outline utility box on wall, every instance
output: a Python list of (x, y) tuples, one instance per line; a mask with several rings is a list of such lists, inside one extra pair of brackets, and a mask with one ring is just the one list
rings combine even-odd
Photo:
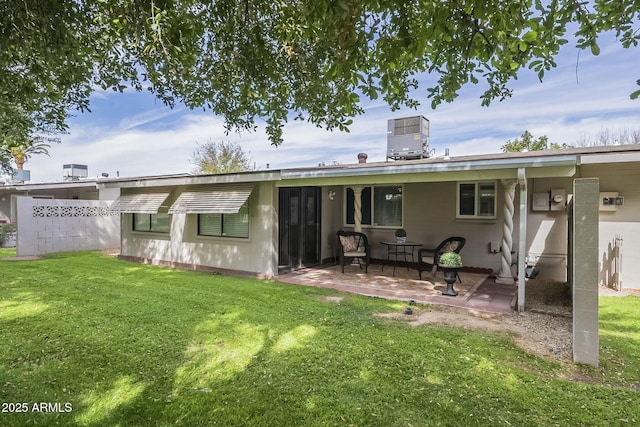
[(566, 189), (552, 189), (550, 193), (550, 211), (564, 211), (566, 208)]
[(533, 193), (532, 200), (532, 211), (549, 211), (549, 193)]
[(599, 192), (599, 211), (617, 211), (618, 207), (623, 206), (624, 204), (624, 197), (620, 196), (618, 192)]
[(533, 193), (532, 198), (532, 211), (562, 211), (566, 210), (567, 199), (566, 190), (564, 189), (553, 189), (549, 192)]

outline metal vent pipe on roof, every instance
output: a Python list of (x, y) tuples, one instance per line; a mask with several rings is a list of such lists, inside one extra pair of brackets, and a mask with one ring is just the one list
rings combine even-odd
[(366, 153), (360, 153), (357, 155), (358, 159), (358, 163), (366, 163), (368, 156)]

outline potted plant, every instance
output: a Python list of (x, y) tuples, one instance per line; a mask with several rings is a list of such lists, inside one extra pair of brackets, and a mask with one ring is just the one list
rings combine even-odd
[(395, 234), (397, 243), (405, 243), (407, 234), (405, 230), (402, 228), (400, 228), (395, 231)]
[(458, 292), (454, 290), (453, 285), (458, 277), (458, 270), (462, 265), (462, 260), (460, 255), (455, 252), (445, 252), (438, 257), (438, 265), (444, 269), (444, 278), (448, 288), (441, 294), (449, 296), (457, 296)]

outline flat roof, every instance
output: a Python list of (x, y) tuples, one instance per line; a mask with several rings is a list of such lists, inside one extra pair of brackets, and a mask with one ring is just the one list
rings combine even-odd
[(640, 144), (629, 144), (625, 145), (611, 145), (525, 152), (515, 152), (452, 156), (448, 157), (440, 156), (423, 159), (312, 166), (292, 168), (272, 169), (224, 174), (190, 174), (152, 175), (148, 176), (82, 179), (74, 181), (66, 181), (3, 185), (0, 189), (19, 191), (94, 186), (101, 188), (206, 184), (217, 184), (235, 182), (281, 181), (310, 178), (332, 177), (377, 174), (399, 174), (429, 172), (452, 172), (466, 170), (487, 170), (496, 169), (565, 166), (587, 164), (640, 161)]
[(432, 157), (423, 159), (388, 161), (330, 165), (311, 167), (306, 167), (283, 169), (283, 171), (321, 170), (342, 169), (351, 169), (356, 168), (360, 169), (408, 165), (463, 162), (472, 163), (482, 163), (485, 161), (497, 161), (501, 164), (511, 163), (526, 163), (526, 159), (549, 159), (562, 156), (578, 156), (583, 157), (598, 154), (606, 154), (632, 152), (640, 152), (640, 144), (630, 144), (626, 145), (616, 145), (585, 147), (576, 147), (561, 149), (524, 152), (506, 152), (483, 154), (452, 156), (447, 157), (443, 156)]

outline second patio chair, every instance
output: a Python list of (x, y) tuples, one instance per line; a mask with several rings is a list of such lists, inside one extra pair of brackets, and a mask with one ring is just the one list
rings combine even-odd
[(339, 230), (337, 233), (337, 239), (339, 255), (339, 260), (343, 274), (344, 272), (344, 267), (346, 263), (355, 259), (361, 259), (360, 268), (364, 263), (365, 273), (367, 273), (370, 260), (370, 249), (366, 235), (360, 232)]
[[(439, 257), (446, 252), (451, 252), (460, 253), (466, 242), (465, 238), (457, 236), (453, 236), (442, 241), (436, 248), (430, 249), (423, 248), (418, 250), (418, 256), (419, 276), (422, 281), (422, 272), (425, 271), (431, 270), (433, 278), (437, 270)], [(461, 281), (461, 280), (458, 274), (458, 280)]]

